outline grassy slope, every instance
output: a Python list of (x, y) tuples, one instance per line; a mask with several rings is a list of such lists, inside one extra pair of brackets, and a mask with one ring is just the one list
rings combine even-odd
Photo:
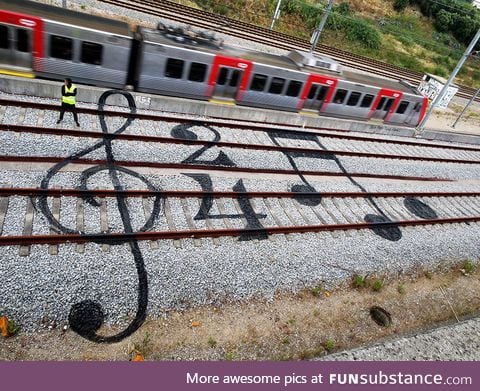
[[(436, 33), (430, 20), (426, 18), (415, 8), (408, 8), (401, 14), (393, 10), (393, 0), (348, 0), (353, 17), (365, 19), (379, 30), (382, 35), (382, 44), (378, 50), (369, 49), (363, 46), (358, 42), (348, 40), (343, 33), (326, 29), (322, 34), (321, 43), (406, 68), (423, 72), (427, 72), (446, 77), (451, 73), (462, 54), (465, 48), (449, 35)], [(271, 21), (277, 0), (175, 0), (180, 3), (218, 13), (237, 19), (258, 25), (268, 27)], [(300, 15), (294, 15), (283, 12), (275, 29), (293, 35), (309, 39), (311, 32)], [(480, 61), (469, 59), (456, 79), (457, 83), (476, 88), (480, 87)], [(312, 4), (326, 4), (327, 1), (303, 0)], [(340, 4), (340, 0), (334, 4)]]

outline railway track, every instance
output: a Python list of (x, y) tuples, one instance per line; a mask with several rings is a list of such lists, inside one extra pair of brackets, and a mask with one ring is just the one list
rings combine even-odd
[[(314, 188), (304, 184), (285, 192), (249, 192), (240, 187), (235, 191), (214, 191), (172, 190), (161, 191), (133, 189), (123, 190), (93, 189), (48, 189), (9, 187), (0, 188), (0, 233), (8, 212), (10, 201), (23, 203), (24, 212), (16, 215), (22, 220), (13, 225), (23, 228), (23, 234), (11, 233), (0, 237), (0, 245), (21, 245), (21, 254), (29, 255), (25, 246), (36, 244), (57, 244), (67, 242), (83, 243), (91, 241), (110, 242), (133, 240), (179, 239), (230, 236), (247, 236), (329, 231), (327, 232), (370, 229), (388, 235), (400, 227), (478, 222), (480, 213), (479, 194), (471, 192), (442, 192), (435, 194), (428, 192), (317, 192)], [(292, 175), (300, 178), (322, 176), (346, 177), (351, 181), (361, 178), (413, 181), (451, 181), (447, 178), (360, 172), (347, 172), (344, 168), (336, 172), (299, 169), (293, 160), (297, 157), (329, 159), (341, 164), (337, 157), (349, 157), (476, 165), (480, 163), (480, 148), (368, 137), (324, 131), (301, 131), (273, 129), (252, 122), (228, 123), (214, 119), (202, 122), (168, 116), (86, 108), (79, 107), (79, 112), (96, 117), (102, 115), (112, 119), (126, 117), (126, 121), (136, 120), (154, 123), (175, 123), (168, 137), (150, 134), (146, 135), (137, 129), (117, 134), (93, 130), (76, 130), (6, 123), (0, 124), (0, 133), (9, 132), (40, 139), (50, 136), (86, 140), (100, 140), (119, 143), (151, 144), (165, 146), (183, 145), (200, 149), (217, 148), (221, 150), (250, 150), (262, 153), (274, 152), (284, 154), (292, 164), (292, 169), (236, 166), (231, 159), (215, 163), (184, 161), (180, 163), (137, 160), (116, 160), (88, 159), (76, 153), (67, 160), (70, 166), (109, 167), (115, 171), (123, 167), (136, 168), (171, 169), (183, 171), (193, 170), (208, 175), (218, 172), (264, 175)], [(124, 233), (109, 232), (107, 198), (111, 204), (116, 198), (135, 199), (137, 204), (142, 202), (145, 219), (152, 209), (148, 204), (153, 197), (161, 198), (165, 205), (166, 219), (162, 229)], [(56, 221), (60, 221), (62, 203), (74, 203), (66, 208), (77, 217), (75, 231), (62, 234), (32, 235), (33, 223), (38, 200), (48, 198), (55, 211)], [(205, 218), (204, 229), (198, 229), (195, 218), (206, 205), (227, 216), (226, 203), (230, 203), (230, 214), (237, 212), (250, 216), (243, 228), (234, 227), (223, 218), (223, 226), (213, 229), (213, 222)], [(21, 164), (30, 163), (62, 164), (66, 156), (38, 156), (34, 153), (26, 155), (0, 155), (0, 162)], [(1, 100), (2, 106), (13, 108), (20, 106), (20, 117), (25, 119), (27, 110), (47, 111), (55, 112), (60, 108), (56, 105), (23, 101)], [(98, 232), (82, 232), (82, 222), (96, 219), (84, 214), (93, 198), (99, 198)], [(178, 229), (169, 213), (168, 202), (176, 202), (186, 229)], [(221, 141), (220, 133), (213, 127), (223, 128), (232, 133), (240, 131), (241, 135), (232, 141)], [(218, 135), (213, 141), (196, 136), (199, 128), (207, 128)], [(329, 149), (324, 146), (326, 139), (339, 140), (347, 149)], [(264, 217), (270, 216), (270, 224), (264, 226), (257, 217), (258, 213)], [(331, 208), (322, 206), (320, 200), (327, 200)], [(276, 208), (271, 206), (271, 202), (281, 202)], [(190, 209), (197, 206), (201, 209), (196, 212)], [(401, 154), (391, 148), (401, 148)], [(386, 148), (383, 154), (379, 146)], [(365, 152), (374, 146), (374, 151)], [(6, 115), (6, 108), (0, 114)]]
[[(101, 0), (102, 2), (164, 18), (177, 22), (222, 33), (287, 50), (297, 49), (304, 50), (309, 50), (311, 45), (308, 41), (285, 34), (273, 31), (261, 26), (253, 25), (236, 20), (165, 0), (158, 1), (146, 0), (137, 1), (111, 0)], [(418, 72), (412, 71), (365, 57), (353, 54), (336, 48), (323, 45), (317, 45), (317, 51), (335, 59), (343, 65), (397, 80), (402, 79), (416, 85), (421, 81), (423, 74)], [(477, 90), (464, 86), (460, 86), (458, 96), (465, 98), (471, 98)]]
[[(90, 131), (84, 131), (56, 128), (50, 128), (14, 125), (0, 125), (0, 131), (7, 131), (19, 133), (25, 133), (49, 135), (55, 135), (67, 137), (101, 139), (108, 138), (119, 141), (127, 141), (153, 143), (160, 144), (173, 144), (194, 145), (202, 147), (209, 147), (243, 149), (249, 150), (281, 152), (291, 154), (315, 156), (321, 158), (333, 158), (336, 156), (347, 156), (368, 158), (393, 159), (412, 161), (424, 161), (444, 163), (475, 164), (480, 164), (480, 160), (474, 157), (469, 159), (437, 157), (431, 156), (415, 156), (404, 154), (399, 154), (372, 152), (365, 152), (346, 150), (337, 150), (314, 148), (307, 148), (277, 145), (235, 142), (210, 141), (206, 140), (191, 139), (179, 137), (168, 137), (127, 134), (116, 135), (112, 134), (106, 135), (102, 132)], [(25, 157), (25, 160), (54, 163), (58, 160), (54, 157), (43, 157), (38, 159), (35, 157)], [(17, 158), (4, 155), (0, 155), (0, 161), (13, 161)], [(134, 161), (127, 162), (125, 161), (121, 163), (128, 166), (135, 166)], [(298, 134), (297, 139), (303, 139)], [(181, 167), (173, 166), (172, 168), (183, 168)], [(82, 160), (78, 163), (84, 163)]]
[[(435, 265), (446, 256), (477, 254), (480, 224), (480, 148), (391, 137), (361, 136), (334, 129), (281, 127), (252, 122), (211, 118), (207, 121), (138, 112), (131, 93), (107, 91), (99, 99), (99, 109), (80, 107), (82, 129), (75, 129), (68, 114), (61, 129), (56, 126), (59, 105), (0, 100), (0, 273), (4, 294), (0, 296), (0, 306), (26, 329), (36, 330), (45, 315), (93, 342), (117, 342), (134, 333), (148, 316), (147, 308), (153, 311), (219, 302), (230, 298), (271, 297), (278, 292), (308, 288), (328, 280), (333, 285), (347, 281), (353, 274), (364, 275), (381, 269), (390, 274), (409, 270), (425, 259)], [(131, 109), (105, 108), (105, 100), (112, 94), (124, 95)], [(103, 320), (119, 325), (115, 335), (96, 334)]]
[[(229, 129), (238, 129), (256, 132), (283, 132), (284, 134), (295, 135), (302, 138), (314, 137), (324, 137), (339, 140), (348, 140), (354, 142), (379, 143), (393, 145), (397, 145), (469, 152), (480, 152), (480, 147), (461, 145), (456, 145), (448, 143), (423, 142), (419, 140), (395, 139), (388, 139), (379, 137), (352, 135), (349, 129), (322, 127), (303, 126), (301, 131), (290, 125), (284, 125), (277, 123), (259, 122), (247, 120), (242, 121), (211, 117), (198, 120), (157, 113), (153, 114), (112, 110), (99, 110), (92, 108), (78, 107), (77, 112), (96, 116), (100, 114), (110, 117), (120, 117), (148, 121), (172, 123), (183, 123), (192, 125), (207, 126), (211, 125)], [(100, 138), (106, 135), (98, 132), (64, 129), (56, 127), (47, 129), (43, 127), (28, 126), (17, 124), (0, 123), (0, 130), (16, 132), (36, 133), (67, 136)], [(119, 139), (149, 142), (170, 142), (198, 144), (209, 144), (228, 147), (242, 147), (250, 149), (258, 149), (262, 146), (250, 145), (243, 143), (232, 144), (213, 141), (191, 140), (176, 141), (171, 138), (166, 139), (158, 136), (148, 136), (123, 134), (115, 136)], [(37, 110), (60, 111), (59, 106), (55, 104), (3, 99), (0, 99), (0, 115), (4, 114), (7, 107)], [(375, 156), (394, 157), (391, 155), (386, 155), (376, 151)], [(310, 149), (304, 149), (304, 153), (315, 152)], [(269, 145), (274, 150), (281, 147), (274, 145)], [(336, 151), (335, 153), (349, 153), (346, 151)], [(24, 118), (26, 113), (24, 112), (19, 115)], [(451, 159), (459, 162), (463, 159)], [(329, 151), (322, 150), (323, 154)], [(39, 117), (43, 113), (39, 112)]]
[[(127, 240), (155, 241), (152, 246), (158, 248), (159, 240), (175, 240), (175, 247), (181, 247), (180, 239), (194, 240), (195, 246), (201, 246), (200, 238), (216, 238), (230, 236), (254, 239), (266, 239), (272, 235), (284, 234), (291, 241), (291, 234), (300, 233), (329, 232), (356, 230), (372, 230), (378, 234), (391, 238), (397, 236), (401, 227), (427, 226), (476, 223), (480, 221), (480, 193), (475, 193), (387, 192), (367, 193), (355, 192), (333, 193), (251, 192), (156, 191), (141, 190), (131, 190), (119, 192), (112, 190), (49, 189), (22, 188), (0, 188), (0, 246), (20, 246), (20, 255), (27, 256), (30, 252), (28, 246), (39, 244), (57, 245), (64, 243), (82, 243), (92, 242), (113, 244)], [(108, 213), (114, 209), (113, 204), (118, 196), (128, 198), (131, 204), (143, 209), (146, 220), (151, 212), (154, 197), (161, 197), (165, 211), (153, 230), (129, 233), (112, 231)], [(42, 197), (48, 197), (48, 203), (52, 205), (52, 212), (59, 222), (63, 222), (64, 208), (71, 214), (74, 209), (76, 233), (58, 233), (53, 225), (50, 235), (34, 231), (34, 222), (38, 217), (38, 199)], [(245, 227), (236, 226), (226, 217), (212, 222), (217, 216), (198, 218), (203, 203), (222, 212), (225, 216), (229, 213), (243, 214), (245, 200), (255, 209), (255, 217), (243, 218)], [(4, 231), (6, 216), (20, 220), (14, 223), (9, 221), (8, 226), (23, 227), (21, 232)], [(88, 202), (94, 197), (100, 200), (100, 213), (93, 213)], [(85, 232), (85, 221), (89, 221), (91, 227), (97, 227), (97, 232)], [(15, 216), (9, 213), (9, 204), (14, 204)], [(50, 247), (50, 254), (58, 253), (58, 247)], [(182, 212), (173, 217), (172, 208)], [(18, 213), (18, 205), (22, 205), (23, 213)], [(85, 247), (77, 247), (77, 252), (83, 252)], [(93, 219), (94, 215), (99, 219), (96, 223)]]

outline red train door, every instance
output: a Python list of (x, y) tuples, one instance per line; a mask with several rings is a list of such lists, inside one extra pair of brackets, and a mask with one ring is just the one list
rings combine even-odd
[(326, 77), (314, 74), (310, 74), (306, 82), (301, 95), (299, 103), (297, 107), (300, 111), (301, 109), (310, 110), (314, 110), (319, 112), (323, 112), (328, 104), (330, 102), (337, 83), (336, 79)]
[(216, 97), (241, 101), (247, 86), (253, 66), (252, 62), (236, 58), (216, 55), (214, 59), (208, 82), (207, 97)]
[(0, 13), (0, 35), (2, 35), (0, 46), (1, 56), (3, 64), (13, 69), (19, 68), (34, 69), (38, 68), (38, 60), (43, 57), (43, 44), (42, 40), (43, 26), (43, 21), (39, 18), (13, 12), (1, 10)]
[(403, 94), (398, 91), (386, 89), (381, 89), (378, 94), (372, 106), (368, 116), (369, 119), (375, 119), (373, 118), (382, 119), (387, 122), (391, 116), (395, 111), (398, 105)]

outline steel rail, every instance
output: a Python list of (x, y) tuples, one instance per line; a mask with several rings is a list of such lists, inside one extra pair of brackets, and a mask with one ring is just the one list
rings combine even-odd
[(403, 226), (420, 226), (442, 224), (475, 223), (480, 221), (480, 216), (474, 216), (470, 217), (462, 217), (435, 219), (413, 220), (408, 220), (392, 222), (382, 222), (370, 223), (366, 222), (349, 224), (340, 224), (318, 225), (294, 226), (272, 227), (241, 229), (205, 229), (170, 231), (158, 231), (127, 233), (95, 234), (66, 234), (17, 236), (0, 236), (0, 246), (19, 245), (50, 244), (100, 242), (105, 243), (126, 242), (134, 240), (182, 239), (185, 238), (206, 238), (230, 236), (254, 236), (270, 234), (306, 233), (328, 231), (371, 229), (376, 227), (387, 228)]
[[(350, 129), (341, 129), (326, 127), (320, 127), (306, 126), (301, 129), (313, 129), (311, 130), (299, 130), (275, 128), (266, 128), (264, 124), (281, 126), (300, 127), (297, 125), (258, 122), (246, 120), (241, 120), (240, 123), (228, 123), (222, 122), (226, 118), (215, 117), (211, 117), (207, 119), (188, 119), (156, 114), (131, 113), (127, 112), (111, 110), (100, 110), (78, 107), (77, 112), (95, 115), (99, 115), (116, 116), (144, 120), (161, 121), (177, 123), (182, 123), (197, 124), (200, 126), (207, 124), (219, 126), (227, 128), (244, 129), (252, 131), (273, 132), (281, 132), (302, 135), (310, 135), (338, 139), (346, 139), (358, 141), (373, 142), (434, 148), (480, 152), (480, 148), (421, 142), (414, 141), (394, 140), (387, 140), (381, 138), (342, 134), (314, 131), (316, 129), (321, 130), (350, 133)], [(0, 99), (0, 105), (60, 111), (59, 105), (42, 103)], [(38, 127), (10, 124), (0, 124), (0, 130), (9, 131), (38, 133), (42, 131), (34, 130)], [(64, 135), (70, 131), (69, 129), (59, 128), (52, 129), (44, 128), (37, 128), (43, 129), (51, 134)]]
[[(66, 129), (49, 129), (37, 127), (29, 127), (14, 125), (6, 129), (18, 132), (25, 132), (37, 134), (41, 134), (60, 135), (69, 137), (107, 139), (114, 140), (121, 140), (139, 142), (205, 146), (223, 148), (242, 149), (263, 151), (292, 153), (310, 155), (315, 155), (344, 156), (366, 158), (375, 158), (414, 161), (427, 161), (445, 163), (470, 164), (480, 164), (480, 160), (455, 159), (436, 157), (388, 154), (339, 150), (334, 150), (314, 148), (292, 147), (275, 145), (239, 143), (230, 142), (199, 140), (193, 140), (181, 138), (128, 134), (124, 133), (120, 134), (99, 132), (95, 131), (85, 131)], [(0, 131), (4, 129), (4, 126), (0, 125)]]
[[(137, 167), (164, 169), (187, 170), (217, 171), (226, 172), (239, 172), (261, 174), (294, 175), (346, 177), (377, 178), (384, 179), (418, 181), (454, 182), (453, 179), (429, 177), (407, 176), (383, 174), (356, 173), (336, 172), (328, 172), (305, 170), (295, 170), (279, 169), (257, 168), (221, 166), (202, 164), (165, 163), (138, 161), (134, 161), (116, 160), (114, 166)], [(37, 156), (16, 156), (0, 155), (0, 161), (6, 162), (27, 163), (58, 163), (66, 161), (65, 157)], [(102, 159), (71, 159), (67, 164), (98, 165), (106, 165), (109, 161)]]
[(154, 197), (159, 196), (165, 198), (201, 198), (205, 197), (218, 198), (237, 198), (241, 197), (254, 198), (314, 198), (318, 197), (327, 198), (392, 198), (415, 197), (480, 197), (480, 192), (372, 192), (296, 192), (282, 191), (278, 192), (264, 191), (241, 192), (227, 191), (209, 191), (209, 192), (189, 190), (162, 190), (154, 191), (145, 189), (127, 190), (99, 189), (55, 188), (44, 189), (34, 188), (2, 187), (0, 190), (0, 197), (17, 196), (40, 197), (38, 196), (61, 197), (76, 197), (83, 198), (95, 196), (98, 197), (116, 197), (117, 195), (125, 197)]

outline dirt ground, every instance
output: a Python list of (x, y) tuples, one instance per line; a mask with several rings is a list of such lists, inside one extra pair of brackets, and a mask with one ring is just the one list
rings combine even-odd
[(480, 135), (480, 104), (477, 102), (469, 106), (461, 118), (454, 127), (452, 126), (468, 103), (468, 100), (459, 98), (454, 98), (452, 102), (449, 105), (447, 109), (434, 109), (432, 114), (425, 127), (427, 129), (439, 130), (456, 133), (463, 133)]
[[(322, 356), (331, 352), (367, 345), (396, 336), (414, 333), (465, 317), (478, 316), (480, 309), (480, 267), (467, 275), (461, 265), (451, 269), (431, 272), (419, 270), (411, 275), (385, 281), (382, 276), (370, 277), (357, 286), (352, 283), (344, 286), (333, 292), (324, 291), (321, 286), (295, 294), (283, 294), (268, 302), (256, 300), (238, 303), (226, 303), (219, 307), (202, 307), (180, 312), (168, 312), (162, 317), (148, 320), (134, 335), (117, 344), (105, 345), (92, 343), (80, 337), (70, 330), (64, 330), (60, 327), (29, 334), (21, 332), (10, 338), (0, 338), (0, 360), (129, 360), (139, 353), (145, 360), (297, 360)], [(380, 306), (391, 314), (391, 325), (387, 327), (381, 326), (373, 321), (369, 311), (372, 306)], [(115, 329), (103, 328), (100, 333), (110, 335), (114, 333)], [(376, 291), (380, 284), (375, 281), (383, 281), (385, 285)]]

